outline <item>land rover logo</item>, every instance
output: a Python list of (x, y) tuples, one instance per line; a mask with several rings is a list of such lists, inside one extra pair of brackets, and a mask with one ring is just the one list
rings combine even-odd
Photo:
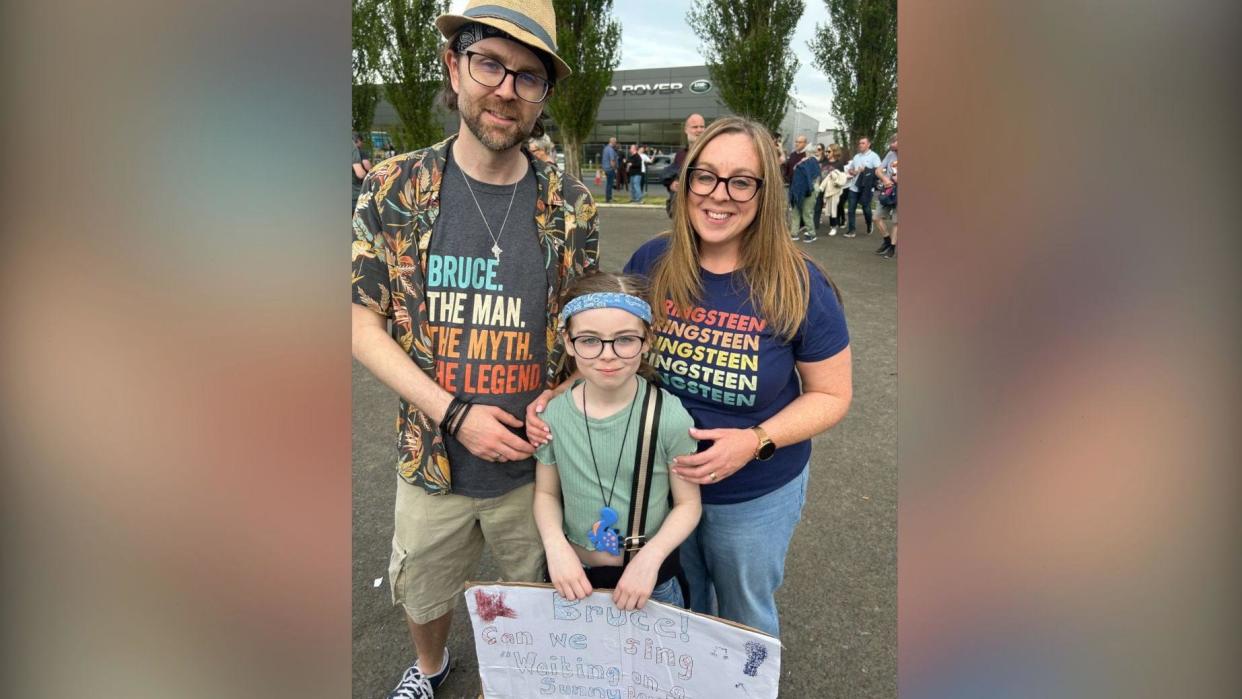
[(689, 85), (689, 90), (695, 94), (703, 94), (709, 91), (712, 86), (710, 81), (706, 80), (696, 80)]

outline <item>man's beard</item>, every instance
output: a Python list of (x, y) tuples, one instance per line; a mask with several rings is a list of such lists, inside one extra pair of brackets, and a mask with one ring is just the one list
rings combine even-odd
[[(463, 119), (471, 133), (488, 149), (499, 152), (506, 151), (520, 144), (530, 137), (533, 132), (534, 121), (527, 125), (523, 125), (520, 109), (502, 104), (485, 105), (482, 99), (468, 104), (459, 94), (459, 105)], [(514, 126), (507, 130), (496, 127), (485, 126), (481, 120), (485, 109), (506, 118), (515, 120)]]

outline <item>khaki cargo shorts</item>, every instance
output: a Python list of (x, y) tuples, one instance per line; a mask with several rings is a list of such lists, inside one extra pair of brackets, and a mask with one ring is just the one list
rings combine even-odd
[(454, 494), (431, 496), (421, 488), (398, 479), (395, 510), (395, 523), (389, 569), (389, 578), (393, 604), (402, 606), (415, 623), (427, 623), (451, 611), (462, 596), (464, 583), (477, 573), (485, 541), (499, 565), (504, 580), (518, 582), (542, 582), (544, 569), (544, 553), (533, 515), (534, 483), (528, 484), (495, 498), (474, 498)]

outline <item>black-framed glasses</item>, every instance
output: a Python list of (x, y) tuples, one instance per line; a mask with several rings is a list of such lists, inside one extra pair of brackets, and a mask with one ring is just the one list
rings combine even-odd
[(701, 196), (710, 196), (715, 192), (719, 183), (723, 182), (729, 198), (737, 202), (747, 202), (754, 198), (763, 184), (763, 179), (749, 176), (741, 175), (729, 177), (720, 177), (711, 171), (699, 168), (688, 168), (688, 183), (691, 191)]
[(540, 103), (545, 100), (549, 92), (551, 84), (547, 79), (528, 72), (520, 72), (511, 70), (495, 59), (486, 55), (469, 50), (461, 51), (467, 58), (468, 73), (477, 83), (492, 88), (500, 86), (509, 75), (514, 76), (514, 90), (517, 96), (527, 102)]
[(613, 353), (619, 358), (624, 359), (632, 358), (638, 355), (642, 349), (644, 338), (636, 335), (624, 335), (608, 340), (589, 335), (582, 335), (570, 338), (577, 355), (584, 359), (593, 359), (598, 357), (602, 354), (604, 345), (611, 345)]

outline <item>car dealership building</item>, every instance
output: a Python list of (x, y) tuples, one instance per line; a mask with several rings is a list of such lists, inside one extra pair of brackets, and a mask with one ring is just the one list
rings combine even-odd
[[(699, 113), (708, 121), (734, 114), (721, 103), (718, 90), (711, 80), (706, 65), (616, 71), (599, 108), (595, 129), (584, 145), (587, 161), (596, 161), (609, 138), (615, 136), (621, 144), (644, 143), (659, 151), (672, 152), (683, 146), (683, 122), (692, 113)], [(791, 107), (780, 125), (785, 149), (791, 148), (794, 138), (800, 134), (815, 142), (820, 122)], [(398, 122), (395, 112), (386, 101), (381, 100), (375, 114), (375, 130), (389, 129)], [(457, 114), (444, 114), (445, 133), (455, 132), (459, 123)], [(562, 142), (554, 121), (549, 117), (545, 122), (549, 134), (559, 146)]]
[[(585, 145), (587, 160), (595, 160), (610, 137), (615, 136), (621, 144), (644, 143), (663, 151), (675, 151), (683, 145), (683, 123), (690, 114), (699, 113), (709, 123), (718, 118), (734, 114), (721, 102), (718, 90), (711, 80), (706, 66), (678, 67), (616, 71), (599, 109), (596, 126)], [(796, 134), (806, 135), (809, 140), (814, 140), (820, 124), (809, 116), (790, 108), (782, 122), (781, 131), (787, 148), (791, 147)], [(559, 140), (553, 127), (548, 129), (555, 141)]]

